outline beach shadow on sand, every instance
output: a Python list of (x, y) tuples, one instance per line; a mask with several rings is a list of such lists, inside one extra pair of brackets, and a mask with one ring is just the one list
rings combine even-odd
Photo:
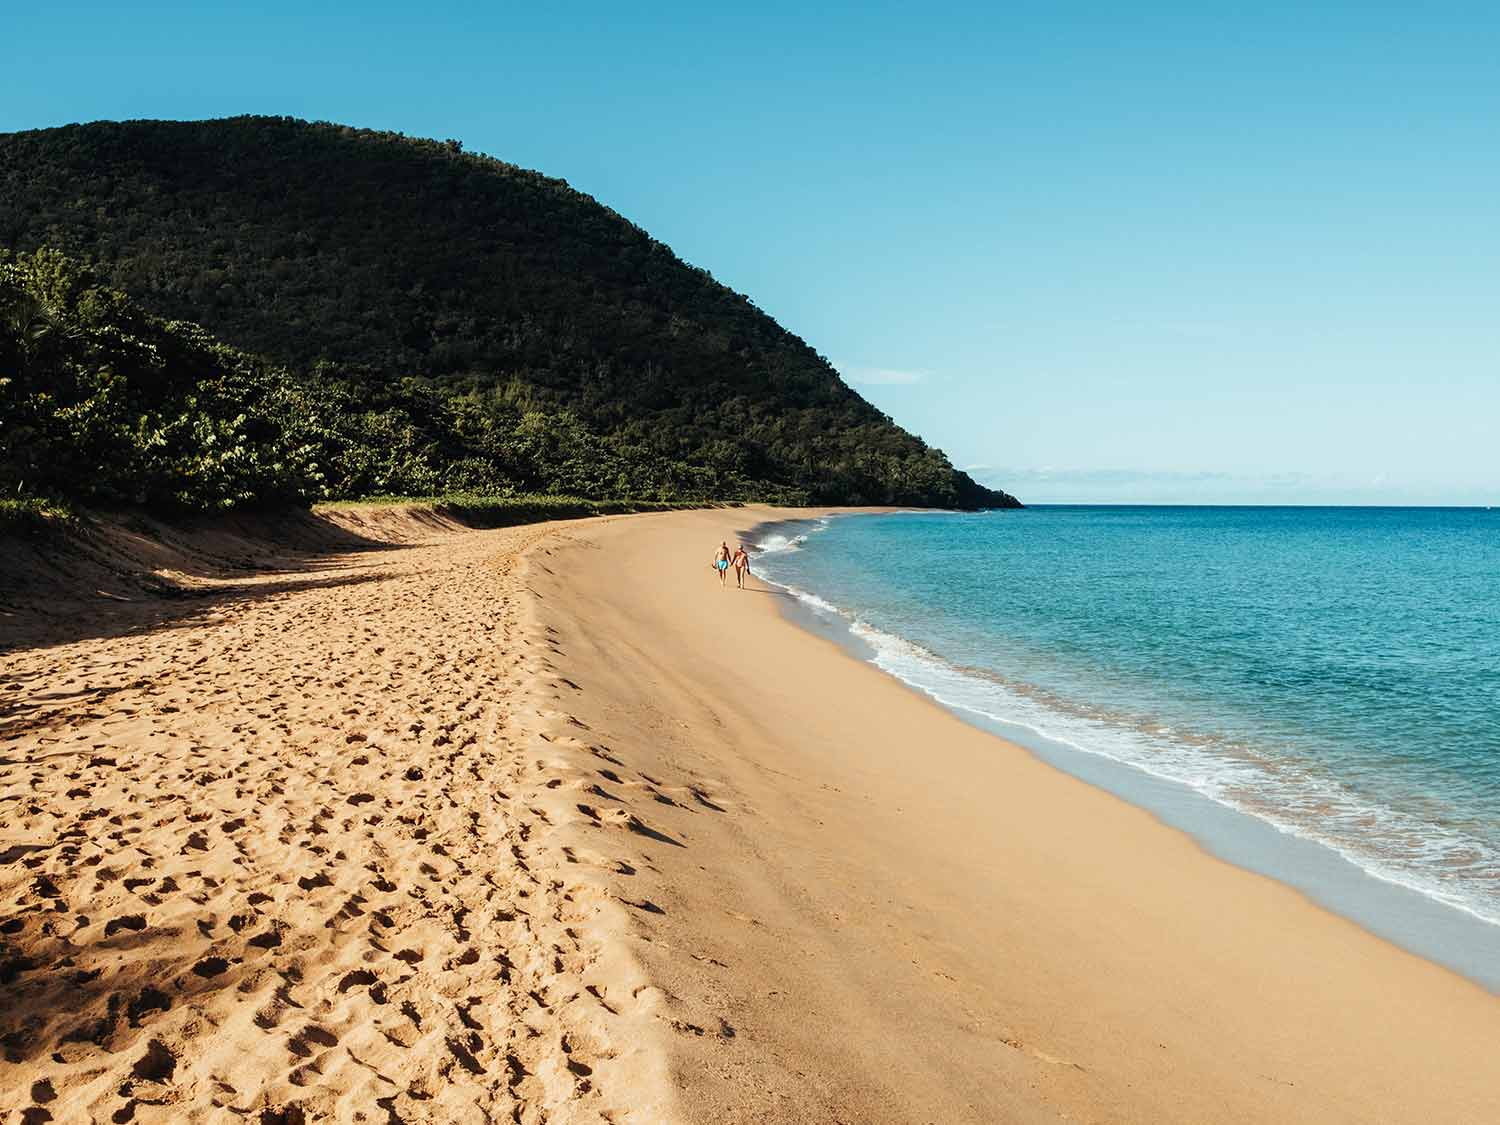
[[(274, 516), (254, 514), (178, 524), (145, 515), (88, 518), (75, 526), (0, 538), (0, 654), (192, 624), (207, 614), (247, 602), (315, 588), (379, 581), (384, 575), (370, 570), (366, 555), (412, 547), (414, 543), (381, 540), (318, 513), (299, 511)], [(402, 513), (408, 537), (427, 529), (420, 517), (431, 513)]]

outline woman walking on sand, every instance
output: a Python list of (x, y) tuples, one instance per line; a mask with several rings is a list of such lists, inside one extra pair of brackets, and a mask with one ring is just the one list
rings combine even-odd
[(749, 557), (742, 544), (738, 544), (731, 561), (736, 574), (737, 587), (743, 590), (745, 577), (749, 574), (750, 564)]
[(721, 584), (721, 588), (726, 586), (727, 571), (730, 565), (731, 554), (726, 541), (721, 543), (714, 556), (712, 566), (717, 571)]

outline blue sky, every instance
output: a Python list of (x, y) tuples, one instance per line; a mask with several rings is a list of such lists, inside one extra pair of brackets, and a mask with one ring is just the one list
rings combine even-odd
[(1035, 501), (1500, 503), (1500, 9), (1491, 4), (1280, 3), (723, 5), (397, 5), (372, 1), (357, 6), (152, 4), (11, 7), (2, 19), (11, 46), (0, 74), (0, 132), (91, 119), (281, 113), (444, 138), (563, 178), (628, 216), (758, 304), (833, 360), (869, 399), (981, 477)]

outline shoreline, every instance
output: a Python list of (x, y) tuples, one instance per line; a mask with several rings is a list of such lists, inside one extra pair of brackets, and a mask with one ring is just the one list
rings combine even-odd
[[(1241, 869), (1275, 879), (1305, 896), (1312, 903), (1359, 925), (1370, 934), (1454, 972), (1500, 997), (1500, 925), (1412, 886), (1370, 870), (1329, 843), (1293, 832), (1253, 812), (1219, 800), (1175, 778), (1151, 772), (1137, 765), (1051, 736), (1023, 723), (1010, 721), (946, 699), (926, 686), (881, 668), (892, 680), (970, 725), (1077, 779), (1147, 811), (1167, 827), (1187, 834), (1206, 852)], [(834, 643), (851, 658), (876, 667), (876, 651), (853, 631), (847, 609), (831, 605), (813, 590), (814, 602), (794, 596), (795, 588), (767, 580), (795, 597), (779, 607), (790, 622)], [(817, 520), (777, 520), (752, 525), (741, 534), (756, 543), (769, 532), (792, 534), (821, 522)]]
[(474, 531), (421, 510), (356, 511), (279, 529), (231, 520), (163, 540), (107, 528), (37, 578), (18, 613), (1, 704), (0, 963), (11, 1001), (0, 1018), (0, 1104), (68, 1120), (365, 1119), (596, 1122), (1384, 1121), (1481, 1120), (1500, 1097), (1487, 1053), (1500, 1036), (1500, 1004), (1476, 985), (1373, 936), (1282, 884), (1223, 862), (1148, 812), (1038, 760), (781, 615), (785, 596), (752, 579), (750, 591), (721, 590), (705, 566), (712, 544), (743, 522), (811, 514), (764, 508), (675, 512)]
[(1500, 1094), (1484, 1045), (1500, 1038), (1500, 1003), (1476, 984), (1379, 938), (1280, 882), (1226, 863), (1151, 814), (979, 729), (776, 612), (781, 594), (720, 591), (705, 567), (709, 547), (731, 529), (793, 514), (754, 510), (641, 517), (562, 531), (535, 585), (541, 619), (557, 633), (567, 706), (604, 762), (586, 830), (598, 852), (648, 840), (621, 890), (633, 906), (631, 942), (668, 1028), (668, 1061), (687, 1120), (1052, 1120), (1058, 1115), (1110, 1121), (1409, 1121), (1481, 1119)]

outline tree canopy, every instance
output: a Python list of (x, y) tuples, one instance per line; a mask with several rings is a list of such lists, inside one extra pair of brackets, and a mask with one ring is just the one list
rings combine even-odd
[[(865, 401), (806, 343), (639, 228), (566, 184), (444, 143), (276, 117), (214, 121), (101, 123), (0, 136), (0, 244), (15, 248), (0, 279), (0, 415), (6, 474), (78, 494), (119, 475), (99, 460), (130, 432), (136, 476), (107, 486), (119, 495), (195, 506), (453, 490), (507, 492), (541, 488), (600, 498), (723, 499), (1009, 507), (1014, 499), (981, 487)], [(65, 456), (37, 462), (46, 441), (72, 443)]]

